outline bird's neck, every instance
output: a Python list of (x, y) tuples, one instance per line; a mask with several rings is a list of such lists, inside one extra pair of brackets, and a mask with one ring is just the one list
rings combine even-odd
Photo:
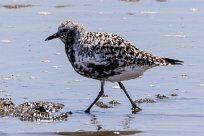
[(75, 54), (77, 51), (80, 45), (81, 41), (83, 41), (84, 36), (85, 38), (86, 32), (82, 32), (84, 33), (74, 33), (76, 34), (65, 43), (65, 51), (67, 55), (68, 58), (72, 64), (73, 65), (75, 61)]
[(71, 45), (66, 45), (65, 43), (65, 51), (68, 58), (72, 65), (74, 64), (75, 60), (75, 51), (73, 45), (69, 46)]

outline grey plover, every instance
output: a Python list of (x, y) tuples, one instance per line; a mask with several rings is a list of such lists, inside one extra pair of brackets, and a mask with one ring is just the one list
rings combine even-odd
[(182, 65), (183, 61), (162, 57), (153, 55), (144, 51), (142, 51), (137, 48), (132, 44), (121, 37), (117, 35), (111, 33), (103, 32), (87, 32), (83, 25), (75, 22), (69, 21), (64, 21), (58, 28), (58, 32), (46, 38), (45, 41), (54, 39), (55, 38), (59, 38), (65, 45), (65, 49), (67, 56), (73, 67), (76, 72), (81, 75), (90, 78), (98, 80), (101, 82), (101, 87), (100, 91), (98, 95), (91, 105), (84, 111), (90, 114), (90, 110), (92, 107), (104, 93), (104, 85), (105, 81), (117, 82), (128, 98), (132, 106), (132, 113), (135, 113), (141, 110), (133, 101), (130, 97), (121, 81), (129, 80), (134, 79), (142, 75), (145, 71), (149, 69), (157, 66), (176, 65)]

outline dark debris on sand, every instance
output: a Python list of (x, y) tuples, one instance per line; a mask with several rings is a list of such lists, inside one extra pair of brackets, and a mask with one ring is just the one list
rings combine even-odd
[(15, 106), (13, 102), (9, 99), (0, 99), (0, 117), (10, 116), (11, 117), (17, 117), (22, 121), (48, 121), (63, 120), (67, 120), (69, 115), (72, 113), (68, 112), (65, 112), (55, 116), (51, 113), (59, 112), (58, 111), (64, 107), (64, 105), (59, 103), (47, 102), (41, 102), (43, 101), (35, 102), (26, 102), (17, 106)]
[(108, 97), (108, 95), (107, 94), (103, 94), (102, 97)]
[(58, 8), (63, 8), (68, 7), (72, 7), (74, 5), (58, 5), (53, 7)]
[(15, 106), (13, 102), (9, 99), (0, 98), (0, 117), (10, 116), (15, 110)]
[(10, 9), (17, 9), (22, 8), (31, 7), (35, 5), (27, 4), (7, 4), (5, 5), (1, 5), (2, 7)]
[[(163, 94), (157, 94), (156, 93), (155, 98), (151, 99), (153, 98), (143, 98), (135, 100), (134, 103), (137, 104), (152, 103), (156, 103), (160, 100), (170, 99), (169, 98), (169, 97)], [(97, 104), (94, 104), (100, 108), (104, 108), (106, 109), (110, 108), (113, 108), (119, 104), (122, 104), (118, 101), (116, 100), (112, 100), (110, 101), (107, 103), (106, 103), (102, 101), (99, 101), (95, 103)], [(176, 93), (171, 93), (170, 96), (173, 97), (178, 96), (178, 94)]]
[(58, 132), (55, 134), (62, 136), (121, 136), (134, 135), (138, 133), (143, 133), (140, 131), (81, 131), (79, 132)]
[(121, 0), (119, 1), (131, 2), (139, 2), (141, 0)]
[[(15, 117), (19, 118), (22, 121), (49, 121), (62, 120), (66, 121), (68, 118), (72, 113), (71, 112), (67, 112), (61, 113), (57, 115), (54, 115), (52, 114), (57, 112), (64, 107), (64, 105), (59, 103), (49, 102), (38, 101), (36, 102), (26, 102), (17, 106), (15, 105), (11, 99), (0, 98), (0, 117), (7, 117), (5, 116)], [(146, 98), (139, 99), (134, 101), (136, 104), (151, 103), (155, 103), (159, 101), (157, 100), (162, 100), (169, 99), (169, 97), (165, 95), (161, 94), (157, 94), (156, 97), (156, 99)], [(101, 101), (96, 102), (96, 104), (94, 104), (100, 108), (109, 109), (107, 108), (112, 108), (116, 106), (121, 103), (116, 100), (111, 100), (110, 102), (106, 103), (105, 103)], [(177, 93), (173, 93), (169, 95), (172, 97), (178, 96), (178, 94)]]
[(112, 108), (118, 105), (118, 104), (122, 104), (116, 100), (112, 100), (107, 103), (101, 101), (97, 101), (95, 105), (100, 108), (106, 108), (104, 109)]
[(176, 93), (173, 93), (170, 95), (174, 97), (177, 96), (179, 95)]
[(114, 106), (119, 105), (117, 104), (122, 104), (116, 100), (113, 100), (108, 103)]
[(170, 98), (165, 95), (158, 94), (157, 93), (156, 98), (161, 100), (162, 99), (168, 99)]
[(153, 99), (149, 98), (143, 98), (141, 99), (136, 100), (133, 102), (137, 104), (148, 103), (155, 103), (157, 102)]
[(113, 108), (112, 107), (105, 103), (101, 101), (97, 101), (95, 105), (101, 108), (107, 108), (105, 109), (109, 108)]

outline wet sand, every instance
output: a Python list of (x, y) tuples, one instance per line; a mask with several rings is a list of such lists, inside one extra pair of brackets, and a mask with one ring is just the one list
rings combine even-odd
[[(189, 0), (183, 1), (171, 0), (151, 0), (147, 1), (143, 0), (114, 0), (110, 1), (106, 0), (74, 1), (75, 0), (68, 1), (64, 0), (58, 1), (39, 1), (23, 0), (15, 2), (9, 0), (0, 2), (0, 14), (1, 18), (0, 27), (0, 98), (11, 98), (16, 105), (29, 101), (46, 101), (58, 103), (65, 105), (61, 112), (65, 112), (72, 111), (73, 114), (69, 117), (67, 121), (22, 121), (13, 117), (0, 117), (0, 135), (4, 136), (33, 135), (100, 135), (111, 135), (117, 131), (121, 131), (122, 135), (155, 136), (179, 136), (183, 135), (188, 136), (202, 136), (204, 132), (203, 128), (204, 124), (204, 80), (203, 59), (204, 41), (203, 37), (204, 33), (204, 13), (203, 0)], [(183, 66), (161, 67), (155, 68), (146, 72), (142, 77), (134, 80), (124, 82), (125, 85), (131, 97), (135, 100), (143, 98), (155, 99), (156, 94), (166, 95), (169, 99), (160, 99), (153, 103), (147, 102), (139, 105), (143, 110), (136, 114), (131, 114), (131, 107), (125, 95), (118, 87), (117, 84), (107, 83), (105, 87), (105, 93), (109, 97), (103, 97), (100, 101), (109, 105), (110, 101), (115, 100), (121, 103), (116, 106), (111, 105), (113, 108), (102, 108), (94, 106), (90, 115), (83, 112), (91, 103), (98, 93), (100, 86), (99, 82), (94, 80), (85, 78), (75, 73), (67, 59), (64, 50), (63, 44), (58, 39), (51, 42), (44, 42), (44, 39), (51, 34), (55, 33), (59, 24), (65, 20), (71, 20), (83, 23), (86, 27), (88, 31), (105, 31), (114, 33), (123, 37), (140, 49), (159, 55), (182, 60), (185, 62)], [(18, 6), (7, 6), (11, 4)]]
[(23, 135), (21, 136), (26, 135), (39, 136), (43, 135), (42, 136), (48, 135), (55, 136), (125, 136), (134, 135), (142, 132), (138, 131), (81, 131), (79, 132), (64, 132), (48, 133), (28, 133), (16, 134), (19, 135)]

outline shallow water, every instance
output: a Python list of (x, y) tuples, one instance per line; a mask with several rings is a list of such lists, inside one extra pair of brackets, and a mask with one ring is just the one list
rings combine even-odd
[[(10, 117), (0, 118), (0, 135), (4, 135), (8, 136), (13, 135), (59, 135), (55, 132), (97, 131), (97, 129), (112, 131), (132, 131), (140, 133), (127, 133), (132, 135), (145, 136), (195, 135), (199, 136), (203, 135), (204, 117), (204, 82), (203, 59), (204, 41), (203, 37), (204, 33), (204, 9), (202, 0), (184, 0), (186, 1), (167, 0), (162, 2), (154, 0), (147, 1), (143, 0), (133, 2), (120, 0), (95, 0), (85, 1), (81, 0), (77, 1), (72, 0), (68, 1), (64, 0), (57, 1), (39, 0), (18, 0), (16, 1), (9, 0), (0, 2), (0, 5), (16, 3), (26, 4), (30, 4), (35, 6), (16, 9), (10, 9), (0, 6), (0, 13), (1, 20), (0, 27), (0, 98), (11, 98), (16, 104), (20, 104), (26, 101), (50, 101), (62, 103), (66, 106), (62, 111), (72, 111), (73, 113), (67, 121), (45, 122), (22, 122), (15, 118)], [(160, 55), (182, 60), (186, 63), (182, 66), (160, 67), (147, 71), (142, 77), (135, 80), (128, 81), (124, 83), (131, 97), (135, 100), (141, 98), (155, 98), (155, 94), (166, 94), (170, 99), (161, 100), (156, 103), (142, 104), (140, 106), (143, 110), (137, 114), (131, 114), (129, 101), (120, 89), (118, 89), (117, 84), (107, 83), (105, 88), (105, 92), (110, 97), (105, 97), (100, 100), (107, 102), (113, 100), (118, 100), (121, 104), (113, 108), (104, 109), (94, 106), (89, 116), (83, 112), (91, 103), (98, 93), (100, 86), (99, 82), (91, 79), (87, 79), (75, 73), (67, 59), (64, 50), (63, 44), (59, 40), (55, 40), (48, 42), (44, 42), (44, 39), (57, 31), (57, 27), (63, 20), (71, 20), (83, 23), (86, 27), (88, 31), (105, 31), (114, 33), (120, 35), (132, 43), (140, 49)], [(178, 93), (177, 97), (171, 97), (170, 93)]]

